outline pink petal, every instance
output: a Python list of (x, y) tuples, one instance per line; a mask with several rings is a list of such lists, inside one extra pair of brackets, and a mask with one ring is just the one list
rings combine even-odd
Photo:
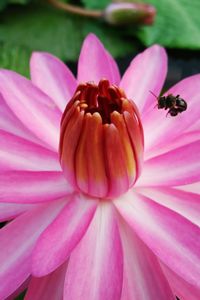
[(56, 107), (52, 100), (45, 94), (33, 85), (30, 81), (14, 72), (5, 70), (0, 70), (0, 92), (3, 96), (6, 102), (11, 109), (15, 114), (27, 128), (33, 132), (37, 137), (51, 146), (55, 150), (59, 149), (58, 148), (59, 132), (61, 113)]
[(200, 75), (195, 75), (185, 79), (181, 81), (170, 89), (165, 95), (172, 94), (175, 96), (178, 95), (187, 101), (188, 107), (186, 111), (181, 114), (177, 115), (176, 117), (166, 116), (166, 110), (158, 110), (156, 107), (149, 110), (148, 114), (144, 116), (143, 121), (145, 140), (145, 144), (146, 150), (157, 147), (159, 145), (164, 143), (167, 144), (171, 141), (180, 136), (183, 132), (187, 130), (196, 122), (200, 119), (200, 110), (197, 109), (199, 105), (200, 83)]
[(77, 246), (71, 255), (68, 266), (66, 280), (64, 290), (64, 299), (77, 300), (87, 299), (88, 300), (103, 300), (101, 299), (110, 300), (120, 300), (122, 284), (123, 268), (123, 261), (121, 244), (117, 225), (115, 211), (110, 203), (106, 202), (102, 202), (99, 206), (91, 223), (85, 235), (81, 241)]
[(118, 85), (120, 80), (120, 76), (118, 68), (115, 61), (111, 56), (106, 50), (97, 37), (93, 34), (89, 34), (84, 41), (81, 51), (78, 64), (78, 82), (85, 82), (92, 81), (97, 83), (103, 78), (108, 79), (112, 83)]
[(193, 142), (200, 140), (200, 130), (196, 131), (194, 131), (183, 133), (174, 140), (167, 142), (169, 143), (164, 142), (164, 143), (159, 145), (159, 147), (156, 147), (152, 149), (149, 151), (145, 151), (145, 155), (144, 160), (146, 160), (164, 153), (166, 153), (170, 151), (185, 145), (187, 145)]
[(200, 140), (189, 144), (170, 151), (166, 153), (153, 158), (144, 162), (142, 174), (137, 183), (137, 186), (161, 186), (159, 185), (168, 186), (172, 186), (188, 184), (195, 182), (200, 181)]
[(4, 131), (12, 133), (17, 136), (25, 138), (27, 140), (29, 140), (39, 144), (43, 144), (42, 141), (37, 138), (28, 130), (14, 114), (7, 105), (1, 95), (0, 96), (0, 117), (1, 115), (0, 122), (0, 129), (4, 130)]
[(190, 184), (176, 187), (178, 188), (178, 189), (190, 192), (195, 193), (199, 195), (200, 195), (200, 181)]
[(65, 207), (60, 213), (57, 217), (42, 234), (37, 242), (36, 246), (34, 250), (32, 262), (32, 271), (33, 275), (38, 277), (43, 276), (53, 271), (65, 261), (69, 256), (74, 248), (80, 240), (86, 231), (94, 214), (97, 205), (96, 201), (89, 199), (77, 195), (76, 197), (72, 197), (71, 201)]
[(33, 83), (55, 101), (56, 105), (63, 111), (67, 103), (72, 97), (77, 85), (76, 80), (71, 72), (63, 62), (54, 56), (48, 53), (42, 52), (33, 52), (30, 63), (31, 75), (31, 79)]
[(195, 287), (189, 284), (171, 270), (168, 268), (163, 264), (161, 264), (162, 268), (167, 279), (174, 292), (174, 294), (180, 298), (180, 300), (199, 300), (200, 298), (200, 289), (198, 289)]
[(11, 203), (0, 203), (0, 222), (2, 222), (10, 220), (23, 213), (35, 207), (35, 205), (33, 204), (18, 204), (20, 203), (15, 204)]
[(6, 170), (26, 170), (47, 171), (61, 171), (58, 155), (55, 153), (40, 146), (21, 138), (14, 135), (6, 132), (0, 129), (0, 140), (1, 144), (0, 155), (0, 167), (1, 171)]
[(49, 225), (66, 203), (66, 200), (61, 200), (50, 203), (39, 205), (35, 208), (28, 212), (20, 216), (11, 222), (0, 230), (0, 243), (1, 247), (0, 258), (0, 299), (4, 299), (17, 289), (28, 277), (30, 273), (31, 254), (35, 243), (42, 231)]
[(24, 171), (9, 171), (5, 172), (0, 172), (0, 202), (5, 202), (28, 203), (35, 203), (49, 201), (63, 197), (74, 192), (72, 188), (66, 181), (61, 172), (40, 172), (32, 171), (34, 172)]
[(64, 264), (61, 266), (52, 273), (48, 275), (41, 278), (32, 277), (31, 281), (29, 285), (28, 290), (24, 299), (27, 300), (48, 300), (52, 299), (53, 300), (63, 300), (63, 293), (64, 281), (66, 270), (66, 264)]
[(193, 223), (199, 226), (200, 226), (200, 195), (193, 193), (188, 192), (175, 189), (176, 188), (166, 187), (158, 187), (154, 188), (148, 187), (150, 188), (137, 188), (137, 192), (143, 195), (152, 199), (156, 202), (180, 214), (189, 220)]
[(162, 88), (166, 77), (167, 69), (167, 56), (165, 50), (161, 47), (157, 45), (154, 45), (135, 57), (131, 63), (129, 67), (122, 78), (120, 85), (125, 91), (127, 97), (131, 99), (135, 102), (138, 107), (141, 114), (148, 110), (151, 106), (151, 108), (155, 106), (157, 102), (156, 98), (150, 93), (150, 91), (154, 93), (158, 97)]
[(174, 299), (168, 283), (164, 276), (160, 266), (156, 258), (146, 245), (142, 242), (134, 232), (126, 225), (121, 222), (120, 227), (120, 231), (122, 240), (124, 259), (123, 286), (121, 300), (153, 300), (157, 299), (166, 300)]
[(188, 129), (188, 130), (186, 128), (186, 132), (187, 131), (191, 132), (189, 131), (195, 131), (200, 129), (200, 120), (198, 120), (192, 124)]
[(177, 213), (153, 201), (148, 198), (130, 191), (130, 192), (125, 195), (115, 202), (115, 204), (121, 214), (130, 226), (140, 237), (147, 245), (160, 259), (163, 262), (181, 277), (189, 283), (199, 287), (200, 269), (200, 231), (199, 227), (195, 225)]

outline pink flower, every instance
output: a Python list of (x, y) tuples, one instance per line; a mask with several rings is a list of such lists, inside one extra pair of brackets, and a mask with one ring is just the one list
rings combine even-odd
[[(121, 79), (115, 62), (99, 41), (94, 35), (89, 35), (84, 42), (79, 61), (77, 81), (65, 65), (52, 55), (45, 53), (34, 53), (31, 59), (31, 81), (11, 71), (4, 70), (0, 72), (1, 111), (0, 126), (0, 217), (0, 221), (13, 220), (0, 230), (0, 300), (29, 285), (25, 299), (115, 300), (164, 300), (175, 299), (175, 294), (183, 300), (200, 300), (200, 295), (200, 172), (200, 140), (199, 119), (200, 75), (192, 76), (183, 80), (170, 89), (167, 94), (179, 95), (188, 102), (188, 110), (175, 117), (166, 116), (166, 111), (155, 108), (156, 100), (149, 91), (159, 95), (166, 77), (167, 59), (164, 49), (156, 45), (149, 48), (135, 58)], [(133, 99), (139, 110), (144, 133), (144, 158), (140, 176), (136, 169), (128, 164), (136, 181), (130, 176), (130, 180), (123, 192), (120, 188), (115, 196), (106, 194), (109, 199), (90, 197), (95, 192), (82, 193), (83, 188), (76, 182), (70, 184), (65, 178), (59, 162), (58, 151), (61, 117), (68, 101), (72, 98), (79, 82), (94, 82), (93, 86), (103, 78), (109, 80), (110, 84), (120, 86), (116, 90), (120, 98), (124, 89), (127, 99)], [(62, 150), (67, 148), (68, 154), (71, 146), (73, 159), (78, 157), (82, 167), (81, 172), (85, 172), (85, 168), (91, 168), (94, 156), (83, 149), (81, 157), (74, 144), (76, 131), (72, 130), (75, 120), (71, 125), (69, 145), (63, 135), (66, 129), (62, 123), (60, 156), (65, 175), (70, 180), (68, 163), (72, 162), (67, 155), (62, 161)], [(142, 158), (138, 156), (143, 153), (142, 138), (142, 129), (136, 106), (131, 114), (139, 120), (133, 133), (131, 122), (126, 129), (132, 142), (136, 141), (129, 150), (135, 153), (135, 164), (142, 164)], [(121, 144), (107, 138), (107, 155), (119, 156)], [(109, 169), (118, 171), (119, 160), (115, 159), (116, 164), (106, 165)], [(116, 179), (118, 174), (114, 174), (106, 179), (110, 185)], [(121, 131), (120, 137), (126, 148), (128, 139)], [(71, 172), (80, 178), (86, 183), (86, 176)], [(93, 167), (98, 169), (97, 165), (100, 161), (94, 160)], [(63, 117), (63, 121), (69, 110), (69, 106)], [(65, 125), (69, 126), (70, 116)], [(91, 146), (93, 139), (92, 130), (91, 135)]]

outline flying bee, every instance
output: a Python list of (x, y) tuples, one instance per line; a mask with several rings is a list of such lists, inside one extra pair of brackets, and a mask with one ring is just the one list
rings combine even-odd
[(167, 110), (168, 109), (167, 115), (169, 114), (172, 116), (176, 116), (180, 113), (181, 113), (187, 109), (187, 102), (183, 99), (180, 96), (180, 95), (175, 96), (171, 94), (170, 94), (166, 96), (157, 97), (155, 94), (150, 91), (152, 95), (154, 95), (156, 98), (158, 102), (156, 106), (159, 108), (157, 109), (163, 109)]

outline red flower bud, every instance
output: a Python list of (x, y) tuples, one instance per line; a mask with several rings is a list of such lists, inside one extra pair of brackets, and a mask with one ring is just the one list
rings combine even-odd
[(156, 13), (156, 9), (151, 5), (142, 3), (121, 2), (123, 3), (118, 2), (120, 3), (113, 3), (107, 6), (107, 7), (104, 12), (104, 18), (109, 24), (116, 25), (126, 25), (134, 23), (135, 24), (142, 24), (149, 25), (153, 24)]
[(60, 162), (66, 177), (72, 185), (82, 192), (94, 197), (107, 198), (113, 198), (127, 191), (136, 181), (140, 173), (141, 165), (143, 158), (143, 131), (138, 111), (134, 103), (126, 98), (126, 96), (122, 90), (114, 85), (110, 85), (108, 80), (101, 80), (98, 85), (91, 83), (80, 84), (71, 100), (64, 111), (61, 123), (60, 146)]

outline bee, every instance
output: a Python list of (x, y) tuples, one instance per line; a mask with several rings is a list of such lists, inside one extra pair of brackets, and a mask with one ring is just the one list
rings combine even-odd
[(180, 96), (180, 95), (175, 96), (171, 94), (170, 94), (166, 96), (157, 97), (155, 94), (150, 91), (152, 95), (154, 95), (156, 98), (158, 102), (156, 106), (157, 106), (158, 109), (163, 109), (167, 110), (168, 109), (167, 115), (169, 114), (172, 116), (176, 116), (186, 110), (187, 110), (187, 102), (183, 99)]

